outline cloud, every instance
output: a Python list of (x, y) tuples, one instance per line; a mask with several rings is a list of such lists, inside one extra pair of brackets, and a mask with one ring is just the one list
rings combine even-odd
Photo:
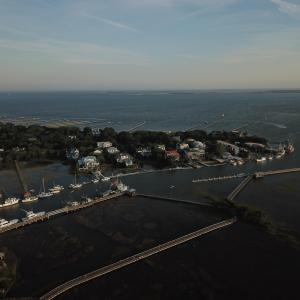
[(123, 23), (118, 22), (105, 18), (104, 18), (90, 14), (86, 13), (83, 13), (80, 15), (86, 18), (102, 22), (103, 23), (107, 24), (116, 28), (129, 31), (136, 32), (140, 32), (137, 29), (127, 25)]
[(270, 0), (272, 3), (276, 5), (281, 12), (294, 16), (300, 16), (300, 5), (298, 4), (297, 4), (282, 0)]

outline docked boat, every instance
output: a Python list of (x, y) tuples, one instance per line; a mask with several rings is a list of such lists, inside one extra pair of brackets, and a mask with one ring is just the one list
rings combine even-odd
[(260, 157), (262, 158), (257, 158), (256, 161), (257, 163), (261, 163), (266, 161), (266, 157)]
[(43, 191), (38, 194), (37, 197), (40, 198), (47, 198), (53, 196), (53, 193), (49, 191), (50, 192), (46, 192), (45, 187), (44, 179), (43, 177), (42, 184)]
[(22, 201), (24, 203), (33, 202), (38, 200), (38, 197), (34, 195), (28, 195), (27, 197), (26, 195)]
[(94, 183), (95, 184), (99, 182), (99, 179), (98, 178), (94, 178), (93, 180), (92, 178), (92, 183)]
[(57, 194), (63, 191), (64, 189), (65, 188), (61, 185), (54, 185), (53, 187), (49, 189), (50, 192), (54, 194)]
[(127, 186), (119, 180), (117, 180), (115, 181), (111, 184), (111, 190), (115, 192), (124, 192), (128, 190), (130, 188)]
[(1, 217), (0, 222), (0, 228), (4, 228), (15, 224), (19, 222), (19, 220), (17, 219), (15, 219), (8, 221), (6, 219), (2, 219)]
[(0, 204), (0, 208), (5, 207), (11, 206), (15, 205), (19, 203), (20, 199), (16, 198), (12, 197), (14, 198), (7, 198), (4, 202)]
[(80, 204), (80, 202), (76, 201), (71, 201), (73, 202), (68, 202), (67, 205), (72, 207), (77, 206), (81, 205)]
[(82, 187), (82, 184), (81, 183), (77, 183), (77, 176), (75, 173), (74, 179), (74, 183), (73, 183), (68, 186), (70, 190), (71, 189), (78, 189)]
[(100, 180), (104, 182), (110, 181), (110, 177), (104, 177)]
[(44, 211), (35, 213), (32, 211), (25, 211), (26, 215), (26, 217), (22, 218), (22, 221), (26, 221), (34, 219), (45, 215), (45, 212)]
[(288, 144), (285, 149), (287, 154), (290, 154), (294, 152), (295, 150), (294, 146), (292, 145), (294, 144), (289, 143)]

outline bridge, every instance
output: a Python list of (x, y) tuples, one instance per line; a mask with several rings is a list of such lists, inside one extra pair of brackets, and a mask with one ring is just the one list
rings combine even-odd
[(220, 229), (231, 225), (238, 221), (235, 217), (206, 227), (193, 232), (183, 236), (159, 245), (124, 259), (118, 261), (109, 265), (98, 269), (89, 273), (82, 275), (64, 283), (50, 291), (44, 295), (39, 298), (42, 300), (50, 300), (55, 298), (69, 290), (75, 287), (92, 280), (98, 278), (107, 274), (135, 263), (149, 257), (194, 239)]
[(248, 185), (253, 178), (253, 176), (252, 175), (248, 175), (232, 192), (228, 195), (227, 200), (232, 201), (236, 198), (239, 193)]

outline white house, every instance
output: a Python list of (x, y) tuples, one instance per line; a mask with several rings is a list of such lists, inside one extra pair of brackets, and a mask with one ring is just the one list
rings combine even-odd
[(100, 142), (97, 142), (97, 148), (102, 149), (104, 149), (112, 147), (112, 143), (108, 141), (104, 141)]
[(88, 169), (92, 169), (98, 167), (99, 165), (95, 156), (88, 156), (84, 157), (79, 160), (79, 164), (80, 166)]
[(114, 155), (119, 153), (120, 151), (115, 147), (110, 147), (106, 148), (107, 153), (111, 155)]

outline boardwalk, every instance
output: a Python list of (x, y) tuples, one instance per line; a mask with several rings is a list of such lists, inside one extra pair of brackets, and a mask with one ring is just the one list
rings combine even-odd
[(44, 215), (42, 216), (36, 217), (32, 219), (20, 222), (10, 226), (6, 227), (0, 229), (0, 234), (4, 233), (8, 231), (15, 230), (22, 227), (30, 225), (34, 223), (40, 222), (47, 221), (50, 219), (61, 215), (70, 213), (84, 209), (100, 203), (109, 200), (120, 197), (121, 196), (125, 194), (120, 192), (121, 193), (117, 193), (104, 197), (98, 197), (89, 202), (74, 206), (67, 206), (60, 209), (48, 212)]
[(177, 202), (185, 204), (190, 204), (202, 206), (212, 207), (214, 205), (212, 205), (208, 203), (204, 203), (187, 200), (185, 200), (174, 198), (163, 196), (154, 195), (142, 194), (136, 194), (136, 196), (140, 196), (140, 197), (153, 199), (167, 201), (173, 202)]
[(238, 174), (230, 175), (226, 176), (222, 176), (216, 177), (207, 178), (195, 179), (191, 181), (194, 183), (210, 182), (212, 181), (220, 181), (232, 179), (243, 178), (248, 176), (248, 175), (244, 173), (240, 173)]
[(227, 200), (233, 201), (242, 190), (249, 184), (253, 177), (252, 175), (249, 175), (231, 192), (227, 198)]
[(293, 168), (289, 169), (285, 169), (277, 170), (262, 172), (258, 172), (254, 173), (254, 177), (257, 178), (261, 178), (266, 176), (275, 175), (285, 174), (289, 173), (293, 173), (300, 172), (300, 168)]
[(151, 256), (169, 249), (176, 246), (184, 243), (209, 233), (228, 226), (233, 224), (237, 221), (235, 217), (209, 226), (198, 230), (191, 233), (157, 246), (150, 249), (124, 259), (107, 266), (100, 268), (96, 270), (73, 279), (60, 285), (41, 297), (39, 298), (42, 300), (48, 300), (53, 299), (73, 288), (84, 283), (100, 277), (104, 275), (127, 266)]

